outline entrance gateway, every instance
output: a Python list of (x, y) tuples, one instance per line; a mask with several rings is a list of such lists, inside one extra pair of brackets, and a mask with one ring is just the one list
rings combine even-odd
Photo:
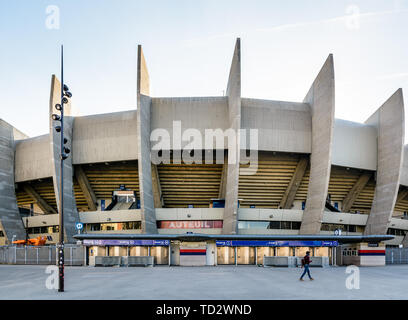
[(353, 236), (315, 235), (223, 235), (189, 234), (167, 235), (163, 234), (80, 234), (75, 236), (87, 249), (87, 261), (92, 257), (116, 257), (109, 260), (122, 261), (120, 257), (138, 257), (145, 258), (157, 265), (197, 266), (212, 265), (266, 265), (271, 261), (288, 261), (287, 265), (297, 265), (308, 250), (315, 257), (314, 261), (320, 261), (321, 265), (340, 264), (344, 263), (346, 259), (340, 259), (345, 247), (350, 244), (354, 246), (366, 243), (372, 244), (391, 239), (394, 236), (386, 235)]

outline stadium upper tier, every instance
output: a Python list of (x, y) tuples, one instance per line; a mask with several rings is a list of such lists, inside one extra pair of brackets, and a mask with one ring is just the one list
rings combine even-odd
[[(303, 103), (272, 101), (242, 98), (241, 129), (258, 129), (258, 151), (267, 151), (311, 154), (312, 118), (310, 106)], [(137, 125), (137, 110), (85, 116), (74, 118), (72, 149), (73, 165), (83, 164), (138, 160)], [(164, 129), (169, 132), (171, 141), (173, 140), (173, 121), (181, 121), (181, 132), (190, 128), (198, 129), (204, 138), (206, 129), (223, 129), (214, 133), (218, 137), (223, 137), (227, 126), (227, 97), (214, 98), (152, 98), (152, 129)], [(337, 119), (334, 119), (331, 150), (332, 154), (331, 161), (332, 165), (369, 170), (377, 170), (377, 130), (375, 126)], [(15, 166), (15, 181), (20, 182), (46, 178), (52, 176), (51, 154), (49, 134), (16, 141)], [(404, 185), (408, 185), (408, 157), (401, 176)], [(182, 149), (190, 141), (183, 141)], [(225, 141), (225, 150), (229, 141)]]
[[(114, 191), (122, 189), (132, 191), (139, 204), (142, 233), (157, 233), (156, 208), (169, 208), (210, 207), (216, 198), (225, 201), (222, 219), (222, 234), (234, 234), (238, 232), (238, 208), (294, 209), (303, 211), (299, 234), (317, 234), (321, 231), (323, 212), (328, 211), (369, 214), (363, 234), (386, 234), (393, 216), (402, 216), (408, 212), (408, 146), (404, 144), (405, 119), (402, 90), (398, 89), (390, 98), (381, 104), (376, 112), (363, 123), (335, 119), (335, 89), (333, 56), (329, 55), (302, 102), (264, 100), (241, 97), (241, 49), (239, 38), (235, 46), (225, 97), (150, 97), (149, 77), (141, 45), (138, 49), (137, 90), (137, 107), (129, 111), (83, 116), (72, 116), (70, 102), (65, 105), (65, 121), (64, 132), (71, 152), (65, 163), (64, 218), (68, 240), (73, 238), (74, 222), (79, 220), (78, 211), (97, 211), (109, 206)], [(5, 237), (20, 236), (24, 230), (18, 209), (30, 209), (45, 214), (56, 214), (59, 210), (59, 134), (54, 128), (59, 122), (51, 119), (51, 115), (57, 113), (55, 106), (59, 101), (61, 84), (54, 74), (51, 82), (49, 134), (36, 137), (28, 137), (4, 121), (0, 120), (0, 136), (4, 146), (0, 151), (0, 218)], [(248, 175), (247, 168), (255, 168)], [(250, 164), (243, 163), (250, 158)]]

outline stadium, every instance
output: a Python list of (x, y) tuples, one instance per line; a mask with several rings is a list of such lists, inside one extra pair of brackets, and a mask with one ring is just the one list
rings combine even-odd
[[(70, 153), (64, 164), (64, 188), (60, 187), (59, 133), (54, 129), (59, 123), (52, 118), (60, 99), (61, 84), (55, 75), (51, 77), (49, 134), (31, 137), (0, 119), (0, 197), (1, 245), (10, 245), (14, 240), (47, 236), (49, 245), (58, 242), (59, 229), (60, 193), (64, 196), (65, 241), (85, 247), (87, 264), (95, 263), (95, 257), (154, 257), (154, 264), (185, 265), (262, 264), (265, 257), (286, 257), (285, 263), (290, 265), (290, 257), (300, 257), (308, 250), (324, 264), (384, 265), (386, 248), (408, 246), (408, 147), (404, 145), (405, 120), (402, 88), (385, 101), (379, 101), (377, 111), (363, 123), (335, 119), (335, 80), (333, 55), (328, 55), (302, 102), (265, 100), (241, 97), (241, 43), (236, 39), (225, 95), (216, 97), (151, 97), (148, 70), (141, 46), (138, 47), (137, 77), (137, 108), (127, 111), (74, 117), (70, 112), (70, 103), (66, 104), (64, 133)], [(83, 231), (76, 230), (76, 222), (83, 223)]]

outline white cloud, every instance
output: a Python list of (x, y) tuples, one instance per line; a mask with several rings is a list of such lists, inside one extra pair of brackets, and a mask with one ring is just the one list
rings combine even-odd
[[(344, 15), (342, 16), (325, 19), (314, 21), (295, 23), (280, 25), (269, 28), (260, 28), (255, 31), (262, 32), (277, 32), (284, 31), (295, 28), (300, 28), (317, 25), (334, 23), (341, 22), (346, 23), (347, 21), (353, 15)], [(382, 16), (403, 12), (407, 12), (408, 10), (390, 10), (374, 12), (360, 13), (358, 15), (359, 18), (367, 18), (371, 17)]]
[(224, 38), (231, 38), (251, 36), (251, 34), (262, 32), (268, 33), (273, 32), (281, 32), (292, 29), (319, 25), (326, 24), (338, 23), (340, 22), (345, 24), (346, 28), (351, 19), (359, 19), (366, 18), (384, 16), (404, 12), (408, 12), (408, 9), (400, 9), (396, 8), (395, 10), (387, 10), (374, 12), (358, 13), (358, 11), (355, 11), (352, 13), (341, 16), (325, 19), (314, 21), (309, 21), (296, 23), (292, 23), (275, 26), (268, 28), (259, 28), (239, 33), (223, 33), (211, 35), (207, 37), (198, 38), (194, 38), (189, 40), (185, 42), (185, 47), (192, 47), (203, 46), (208, 45), (208, 42)]

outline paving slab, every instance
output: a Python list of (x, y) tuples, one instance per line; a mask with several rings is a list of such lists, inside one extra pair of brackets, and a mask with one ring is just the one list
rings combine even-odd
[(47, 277), (46, 266), (0, 265), (0, 299), (98, 299), (166, 299), (184, 300), (195, 299), (241, 299), (248, 300), (279, 299), (322, 299), (326, 300), (339, 299), (353, 300), (366, 299), (408, 299), (408, 265), (398, 265), (379, 267), (359, 267), (360, 276), (359, 289), (348, 289), (346, 285), (347, 278), (352, 274), (346, 272), (346, 267), (310, 268), (315, 281), (310, 281), (306, 276), (303, 282), (299, 281), (302, 268), (268, 268), (253, 266), (182, 267), (155, 266), (154, 267), (65, 267), (65, 293), (59, 293), (55, 290), (46, 288)]

